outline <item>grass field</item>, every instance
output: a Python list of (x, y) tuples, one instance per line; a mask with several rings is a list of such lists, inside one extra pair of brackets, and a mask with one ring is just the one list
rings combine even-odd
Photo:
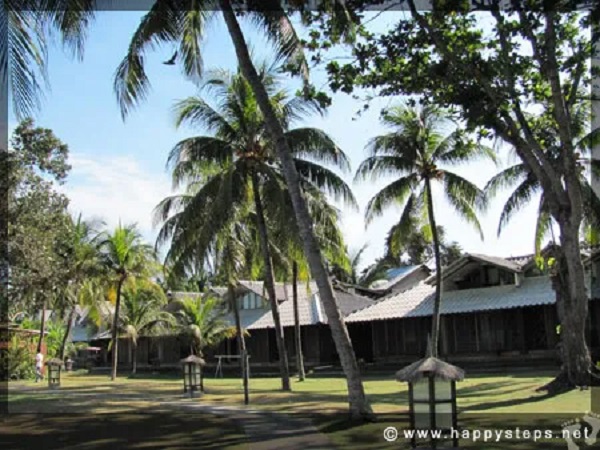
[[(377, 423), (357, 424), (348, 422), (346, 415), (347, 404), (345, 380), (340, 377), (309, 378), (303, 382), (293, 381), (293, 392), (281, 392), (279, 378), (256, 378), (250, 380), (250, 407), (256, 409), (311, 417), (316, 426), (341, 448), (381, 448), (387, 445), (380, 436), (386, 426), (394, 426), (400, 429), (408, 427), (407, 416), (408, 404), (407, 385), (397, 382), (391, 377), (365, 377), (365, 389), (379, 418)], [(464, 428), (512, 429), (518, 427), (525, 429), (550, 428), (559, 431), (564, 423), (583, 416), (590, 408), (590, 391), (573, 391), (553, 397), (537, 393), (536, 388), (551, 380), (552, 374), (539, 372), (508, 375), (475, 375), (458, 384), (459, 423)], [(10, 383), (9, 413), (42, 413), (81, 412), (97, 414), (117, 411), (122, 417), (142, 411), (162, 412), (164, 402), (180, 401), (182, 396), (182, 381), (174, 376), (141, 375), (135, 378), (120, 377), (112, 383), (106, 375), (89, 375), (85, 372), (65, 375), (60, 391), (49, 392), (44, 384), (36, 384), (32, 382)], [(205, 381), (206, 394), (195, 401), (213, 405), (242, 406), (242, 387), (239, 379), (208, 377)], [(236, 448), (243, 440), (236, 425), (218, 421), (226, 419), (211, 417), (201, 421), (207, 427), (204, 434), (218, 440), (220, 436)], [(528, 442), (511, 442), (510, 448), (521, 450), (537, 448), (552, 449), (565, 449), (566, 445), (564, 439), (534, 443)], [(507, 448), (506, 441), (495, 444), (486, 443), (484, 448), (493, 450)], [(218, 434), (220, 429), (231, 424), (234, 438)], [(466, 448), (482, 448), (481, 442), (460, 441)], [(389, 447), (400, 448), (397, 442)]]

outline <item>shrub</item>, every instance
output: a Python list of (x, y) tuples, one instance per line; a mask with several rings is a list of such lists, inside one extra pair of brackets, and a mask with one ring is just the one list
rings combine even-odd
[(35, 354), (28, 344), (19, 340), (17, 336), (13, 336), (9, 342), (8, 348), (4, 351), (1, 352), (0, 359), (1, 359), (0, 364), (4, 373), (8, 374), (9, 379), (30, 379), (35, 377)]

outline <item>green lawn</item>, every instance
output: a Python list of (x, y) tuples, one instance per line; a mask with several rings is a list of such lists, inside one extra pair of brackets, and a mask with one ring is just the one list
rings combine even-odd
[[(251, 408), (283, 413), (295, 413), (313, 418), (316, 426), (342, 448), (380, 448), (388, 446), (381, 437), (384, 427), (394, 426), (400, 429), (408, 427), (407, 418), (408, 401), (406, 385), (384, 376), (369, 376), (365, 378), (365, 388), (379, 419), (375, 424), (350, 424), (345, 416), (347, 407), (345, 380), (340, 377), (310, 377), (304, 382), (293, 381), (293, 393), (279, 392), (280, 382), (278, 378), (256, 378), (250, 380)], [(512, 429), (518, 427), (522, 429), (544, 428), (560, 431), (563, 423), (583, 416), (590, 408), (590, 391), (573, 391), (553, 397), (535, 392), (536, 388), (551, 380), (552, 373), (537, 373), (507, 375), (475, 375), (458, 384), (459, 423), (463, 428)], [(119, 377), (113, 384), (106, 375), (91, 375), (77, 373), (64, 376), (61, 391), (49, 393), (45, 385), (29, 382), (9, 384), (14, 388), (9, 395), (9, 411), (34, 413), (60, 411), (85, 411), (96, 414), (116, 410), (125, 415), (143, 411), (159, 411), (163, 402), (180, 401), (182, 394), (182, 381), (176, 376), (140, 376), (136, 378)], [(193, 401), (219, 405), (242, 406), (242, 387), (239, 379), (208, 377), (205, 381), (206, 395)], [(510, 448), (525, 450), (537, 448), (552, 449), (565, 449), (566, 445), (563, 439), (536, 443), (510, 441)], [(461, 445), (470, 448), (507, 449), (507, 442), (481, 444), (462, 440)], [(218, 439), (219, 423), (214, 423), (215, 440)], [(214, 420), (205, 420), (209, 431)], [(388, 447), (402, 448), (398, 441)], [(235, 438), (233, 443), (238, 444), (239, 438)]]

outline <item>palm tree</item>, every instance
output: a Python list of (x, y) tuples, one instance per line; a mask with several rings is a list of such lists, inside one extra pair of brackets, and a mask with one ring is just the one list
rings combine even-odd
[(180, 308), (175, 314), (183, 334), (189, 337), (191, 341), (190, 349), (190, 353), (202, 357), (204, 349), (210, 347), (217, 345), (223, 340), (235, 336), (236, 332), (225, 319), (226, 309), (222, 303), (220, 298), (214, 296), (206, 295), (205, 296), (193, 298), (185, 298), (178, 301)]
[[(230, 206), (252, 203), (254, 219), (262, 256), (262, 264), (265, 286), (275, 324), (283, 389), (290, 390), (287, 356), (274, 285), (273, 255), (269, 233), (269, 222), (289, 224), (293, 214), (282, 215), (282, 211), (290, 212), (289, 194), (273, 151), (274, 145), (264, 127), (264, 121), (248, 83), (241, 75), (221, 71), (206, 80), (204, 87), (214, 94), (216, 106), (212, 106), (200, 97), (194, 97), (178, 102), (175, 108), (178, 126), (184, 122), (204, 126), (213, 132), (215, 136), (199, 136), (186, 139), (175, 146), (169, 158), (176, 182), (195, 182), (200, 172), (206, 180), (196, 194), (196, 200), (187, 207), (194, 216), (208, 202), (218, 199), (224, 214)], [(280, 120), (287, 128), (285, 136), (295, 153), (295, 163), (301, 174), (305, 191), (322, 189), (343, 200), (354, 202), (350, 189), (334, 172), (312, 161), (318, 160), (335, 164), (343, 169), (349, 167), (345, 155), (325, 133), (318, 129), (308, 128), (289, 129), (290, 123), (312, 110), (319, 110), (316, 103), (295, 98), (288, 100), (288, 94), (279, 88), (273, 68), (262, 65), (261, 72), (263, 82), (270, 92), (272, 104), (277, 108)], [(213, 218), (215, 228), (220, 224)]]
[[(165, 0), (157, 0), (142, 20), (132, 39), (127, 54), (118, 68), (115, 80), (115, 90), (124, 116), (148, 94), (149, 80), (145, 70), (144, 52), (158, 44), (176, 44), (177, 48), (173, 60), (182, 62), (185, 75), (197, 81), (203, 68), (200, 48), (204, 27), (217, 9), (221, 10), (237, 54), (240, 67), (244, 76), (248, 80), (266, 124), (266, 128), (275, 147), (276, 156), (280, 160), (282, 174), (288, 187), (293, 210), (300, 229), (304, 250), (313, 278), (316, 282), (336, 347), (347, 381), (350, 412), (353, 418), (371, 418), (373, 414), (365, 394), (358, 366), (347, 329), (337, 305), (325, 262), (313, 229), (313, 222), (301, 190), (299, 171), (294, 163), (293, 152), (284, 135), (284, 129), (269, 99), (269, 95), (252, 61), (249, 51), (232, 5), (241, 6), (239, 1), (220, 0), (216, 2), (189, 2), (182, 5)], [(244, 16), (258, 26), (273, 43), (279, 56), (284, 57), (294, 72), (308, 77), (308, 65), (303, 53), (301, 41), (285, 11), (278, 0), (266, 0), (259, 2), (251, 2), (251, 7), (243, 11)], [(349, 15), (341, 1), (335, 0), (324, 5), (335, 14), (332, 24), (341, 36), (350, 36), (352, 31)], [(302, 3), (297, 7), (303, 9)]]
[(64, 47), (80, 60), (83, 55), (83, 48), (88, 24), (93, 20), (95, 0), (6, 0), (0, 7), (0, 19), (2, 35), (7, 37), (6, 49), (0, 52), (0, 79), (3, 86), (8, 86), (11, 93), (13, 110), (18, 118), (30, 116), (39, 108), (44, 86), (48, 84), (47, 69), (47, 55), (48, 39), (57, 31)]
[(225, 218), (219, 227), (214, 227), (209, 218), (212, 212), (208, 206), (199, 221), (193, 214), (189, 214), (189, 206), (196, 198), (196, 193), (200, 186), (192, 184), (188, 186), (187, 193), (167, 197), (156, 208), (154, 214), (154, 224), (162, 223), (157, 239), (157, 247), (170, 241), (170, 247), (165, 260), (174, 276), (184, 276), (194, 264), (206, 264), (212, 267), (214, 281), (227, 285), (229, 305), (234, 317), (244, 390), (244, 403), (249, 404), (249, 386), (245, 339), (241, 324), (238, 302), (235, 297), (235, 286), (242, 273), (247, 271), (252, 262), (255, 246), (247, 225), (253, 223), (248, 218), (248, 208), (234, 207), (230, 216)]
[(155, 255), (152, 247), (142, 242), (141, 236), (135, 225), (119, 225), (110, 233), (105, 231), (100, 238), (98, 245), (101, 263), (114, 277), (111, 282), (116, 283), (116, 299), (111, 337), (112, 341), (112, 361), (111, 380), (115, 380), (118, 360), (118, 330), (121, 296), (123, 285), (128, 278), (146, 277), (150, 274), (155, 263)]
[(434, 213), (432, 183), (439, 182), (443, 187), (446, 197), (456, 212), (477, 229), (482, 239), (483, 235), (474, 207), (485, 207), (485, 197), (479, 188), (467, 180), (451, 171), (441, 168), (441, 164), (454, 165), (470, 161), (476, 157), (485, 157), (495, 160), (495, 156), (490, 149), (474, 143), (467, 138), (462, 130), (457, 128), (450, 132), (443, 132), (448, 120), (442, 111), (430, 105), (418, 109), (397, 106), (382, 114), (382, 123), (394, 129), (392, 132), (373, 138), (366, 148), (371, 155), (360, 164), (356, 176), (358, 180), (392, 175), (399, 177), (379, 191), (368, 203), (366, 213), (367, 224), (391, 205), (404, 204), (404, 208), (396, 228), (400, 234), (408, 234), (417, 214), (427, 217), (432, 236), (436, 266), (436, 286), (431, 338), (431, 352), (433, 357), (438, 355), (442, 271), (439, 236)]
[[(508, 167), (489, 180), (485, 188), (486, 195), (491, 198), (496, 196), (502, 190), (508, 187), (514, 187), (503, 207), (497, 231), (498, 237), (516, 213), (529, 203), (534, 195), (542, 192), (541, 184), (523, 162)], [(581, 137), (575, 147), (580, 153), (578, 163), (581, 174), (580, 178), (582, 195), (585, 200), (583, 214), (583, 228), (600, 228), (600, 199), (592, 186), (590, 175), (600, 176), (600, 161), (592, 153), (592, 147), (600, 138), (600, 130), (596, 130)], [(553, 219), (548, 205), (543, 194), (539, 198), (534, 246), (536, 254), (540, 253), (543, 241), (551, 230)], [(584, 108), (577, 109), (573, 119), (573, 128), (580, 136), (584, 134), (590, 119)], [(540, 133), (548, 133), (548, 129), (542, 129)], [(559, 151), (557, 147), (555, 157), (558, 158)]]
[(64, 293), (67, 304), (70, 310), (67, 320), (66, 330), (59, 354), (60, 359), (64, 359), (64, 353), (65, 347), (70, 336), (72, 325), (80, 298), (80, 292), (84, 283), (91, 278), (102, 276), (98, 250), (94, 241), (98, 235), (94, 230), (94, 223), (83, 221), (81, 214), (73, 222), (69, 232), (70, 240), (68, 243), (69, 248), (68, 253), (68, 260), (69, 268), (68, 275), (69, 281)]
[[(132, 375), (136, 375), (137, 367), (137, 355), (138, 337), (150, 335), (164, 331), (174, 324), (173, 315), (161, 309), (167, 304), (167, 299), (161, 287), (155, 283), (147, 280), (140, 280), (130, 279), (124, 285), (122, 293), (122, 310), (119, 315), (118, 331), (130, 339), (131, 345), (132, 367)], [(117, 341), (113, 339), (113, 345)]]
[[(304, 365), (302, 348), (301, 329), (299, 318), (298, 291), (298, 281), (308, 283), (310, 276), (308, 264), (303, 252), (297, 223), (293, 213), (282, 208), (276, 222), (272, 225), (279, 225), (273, 234), (273, 244), (278, 249), (280, 254), (288, 255), (281, 268), (283, 273), (282, 277), (284, 282), (288, 280), (289, 268), (291, 262), (292, 296), (294, 316), (296, 363), (299, 381), (304, 381), (306, 375)], [(347, 272), (350, 263), (348, 257), (342, 234), (338, 226), (340, 219), (340, 212), (330, 204), (322, 192), (310, 187), (305, 186), (305, 195), (311, 216), (316, 219), (314, 231), (320, 246), (329, 265)]]

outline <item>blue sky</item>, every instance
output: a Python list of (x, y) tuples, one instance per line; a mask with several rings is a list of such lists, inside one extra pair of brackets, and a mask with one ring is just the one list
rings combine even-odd
[[(149, 98), (123, 121), (112, 88), (114, 71), (124, 55), (131, 36), (142, 16), (141, 12), (101, 12), (90, 30), (83, 62), (74, 60), (57, 47), (51, 50), (49, 57), (50, 89), (36, 118), (37, 125), (53, 129), (57, 136), (69, 145), (73, 169), (64, 190), (71, 199), (71, 210), (89, 217), (102, 217), (111, 227), (121, 220), (126, 223), (137, 222), (147, 239), (153, 243), (156, 232), (151, 223), (152, 208), (172, 190), (165, 163), (168, 152), (176, 142), (202, 130), (175, 129), (171, 109), (174, 101), (196, 93), (194, 85), (184, 79), (177, 67), (162, 65), (174, 51), (167, 47), (147, 54), (147, 70), (152, 86)], [(533, 245), (535, 202), (515, 218), (499, 239), (495, 236), (502, 203), (508, 196), (506, 192), (495, 200), (481, 220), (486, 240), (481, 241), (475, 231), (458, 218), (438, 194), (435, 203), (439, 223), (446, 228), (449, 239), (458, 241), (466, 251), (508, 256), (532, 252)], [(357, 119), (355, 113), (360, 106), (347, 94), (333, 96), (333, 104), (326, 117), (313, 117), (302, 124), (318, 127), (328, 132), (348, 155), (354, 171), (365, 156), (363, 149), (369, 138), (385, 131), (379, 123), (378, 116), (380, 109), (402, 99), (376, 99), (371, 102), (369, 111)], [(342, 228), (351, 250), (369, 242), (363, 264), (368, 264), (383, 252), (383, 242), (389, 228), (399, 216), (400, 209), (393, 209), (365, 229), (363, 218), (364, 208), (370, 197), (390, 180), (379, 180), (374, 183), (351, 184), (360, 205), (360, 211), (344, 210)], [(218, 17), (208, 30), (203, 52), (205, 67), (234, 69), (236, 65), (235, 53), (222, 22)], [(498, 169), (491, 163), (476, 163), (456, 171), (482, 187)], [(265, 41), (250, 27), (244, 28), (257, 56), (268, 53)], [(383, 26), (396, 20), (401, 13), (382, 13), (375, 26)], [(311, 75), (318, 86), (325, 82), (324, 75), (316, 71)], [(345, 174), (346, 181), (352, 183), (352, 174)], [(502, 164), (507, 163), (507, 154), (502, 154)]]

